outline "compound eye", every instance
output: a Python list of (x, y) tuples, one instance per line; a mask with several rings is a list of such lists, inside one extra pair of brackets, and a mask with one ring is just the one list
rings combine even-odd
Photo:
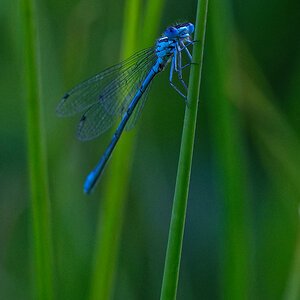
[(179, 32), (178, 31), (175, 27), (168, 27), (165, 32), (164, 34), (169, 38), (172, 38), (178, 36)]
[(187, 28), (189, 34), (192, 34), (194, 31), (194, 25), (192, 23), (188, 23)]

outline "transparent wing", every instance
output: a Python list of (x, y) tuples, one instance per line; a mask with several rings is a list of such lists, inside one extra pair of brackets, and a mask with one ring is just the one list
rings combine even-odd
[[(136, 79), (138, 72), (145, 69), (150, 64), (156, 60), (155, 49), (156, 48), (152, 47), (140, 51), (119, 64), (109, 68), (78, 85), (68, 92), (59, 103), (56, 109), (56, 115), (63, 117), (67, 117), (75, 114), (79, 112), (87, 110), (93, 105), (100, 102), (105, 103), (105, 106), (108, 113), (115, 113), (117, 109), (114, 104), (114, 99), (108, 99), (108, 97), (114, 94), (121, 96), (121, 92), (116, 94), (115, 91), (117, 89), (122, 85), (126, 84), (126, 81), (130, 81), (130, 77)], [(130, 86), (128, 86), (126, 90), (130, 91)], [(123, 101), (127, 95), (123, 95)], [(104, 109), (101, 113), (105, 113)], [(118, 102), (118, 107), (121, 105)]]
[(149, 72), (151, 68), (155, 63), (157, 59), (157, 57), (154, 52), (150, 56), (142, 59), (136, 62), (134, 66), (129, 68), (108, 84), (100, 91), (100, 102), (105, 109), (108, 115), (112, 115), (121, 116), (128, 108), (130, 104)]
[[(58, 115), (68, 116), (80, 111), (85, 110), (78, 127), (77, 137), (83, 141), (92, 139), (100, 135), (110, 128), (115, 122), (128, 108), (133, 98), (143, 83), (151, 68), (155, 63), (157, 58), (153, 47), (140, 52), (127, 60), (127, 62), (123, 62), (121, 67), (118, 65), (99, 74), (80, 85), (69, 92), (67, 97), (62, 100), (58, 107)], [(98, 88), (96, 88), (95, 82), (98, 82)], [(114, 70), (118, 66), (118, 71)], [(102, 75), (106, 72), (106, 76)], [(101, 83), (105, 80), (105, 84)], [(95, 99), (91, 101), (91, 98)], [(110, 71), (108, 76), (108, 71)]]
[(140, 116), (145, 103), (149, 93), (151, 85), (151, 82), (146, 89), (143, 95), (136, 106), (134, 111), (128, 121), (125, 127), (125, 130), (128, 131), (132, 129), (134, 127), (138, 120)]

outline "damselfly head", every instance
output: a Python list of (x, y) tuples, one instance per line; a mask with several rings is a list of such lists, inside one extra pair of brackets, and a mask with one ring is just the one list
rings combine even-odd
[(164, 35), (170, 39), (176, 39), (187, 38), (192, 34), (194, 30), (194, 26), (193, 24), (188, 22), (189, 23), (184, 23), (169, 27), (168, 27), (164, 33)]

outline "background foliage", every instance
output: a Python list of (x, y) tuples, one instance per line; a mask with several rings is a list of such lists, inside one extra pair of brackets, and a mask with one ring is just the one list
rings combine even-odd
[[(300, 237), (298, 208), (300, 197), (300, 103), (299, 0), (282, 1), (216, 1), (209, 2), (207, 30), (195, 147), (178, 291), (178, 299), (248, 299), (300, 299), (299, 286)], [(67, 1), (47, 0), (36, 3), (36, 27), (38, 35), (37, 55), (39, 87), (47, 155), (53, 250), (54, 296), (58, 299), (85, 299), (90, 293), (99, 215), (105, 216), (103, 192), (110, 176), (107, 169), (94, 194), (83, 196), (82, 187), (85, 177), (100, 157), (109, 141), (111, 133), (84, 144), (75, 139), (76, 126), (80, 116), (69, 119), (58, 119), (55, 115), (55, 106), (67, 90), (86, 78), (119, 61), (124, 41), (123, 35), (125, 2), (120, 0), (112, 1)], [(130, 178), (126, 177), (128, 195), (124, 207), (119, 253), (112, 286), (111, 299), (159, 299), (174, 188), (185, 103), (168, 84), (168, 72), (164, 72), (155, 79), (140, 121), (133, 131), (122, 135), (123, 141), (136, 135), (136, 141)], [(26, 129), (26, 114), (27, 110), (24, 35), (21, 7), (19, 1), (2, 0), (0, 4), (0, 139), (0, 290), (2, 299), (30, 299), (35, 296), (32, 224), (30, 205)], [(157, 28), (157, 37), (170, 24), (185, 21), (195, 22), (197, 1), (167, 1), (161, 9), (162, 16)], [(144, 17), (146, 4), (142, 2), (138, 8), (140, 20), (152, 20)], [(137, 34), (135, 48), (147, 42)], [(153, 40), (143, 46), (152, 46)]]

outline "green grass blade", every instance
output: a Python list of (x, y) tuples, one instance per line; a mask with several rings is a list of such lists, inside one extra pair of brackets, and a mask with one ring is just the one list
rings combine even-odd
[(24, 39), (26, 66), (27, 90), (28, 94), (27, 111), (28, 149), (28, 158), (30, 178), (31, 202), (33, 230), (34, 250), (35, 276), (37, 292), (38, 299), (53, 299), (53, 281), (52, 258), (51, 230), (50, 227), (50, 207), (48, 191), (47, 171), (44, 147), (41, 132), (42, 125), (39, 101), (36, 55), (36, 46), (35, 17), (32, 0), (22, 0), (22, 7), (24, 26)]
[(151, 46), (152, 45), (147, 42), (153, 43), (157, 36), (156, 36), (158, 31), (159, 25), (161, 18), (164, 5), (166, 1), (164, 0), (152, 0), (147, 2), (147, 6), (146, 10), (145, 19), (142, 32), (142, 43), (141, 43), (143, 48)]
[[(239, 37), (238, 42), (238, 57), (237, 71), (233, 71), (236, 75), (231, 82), (239, 81), (239, 88), (235, 92), (229, 84), (229, 90), (233, 91), (232, 99), (243, 115), (262, 164), (272, 183), (272, 189), (268, 192), (272, 198), (272, 205), (267, 205), (266, 214), (259, 223), (261, 228), (260, 232), (263, 241), (257, 245), (259, 256), (258, 261), (261, 271), (256, 273), (257, 279), (255, 284), (259, 294), (272, 299), (282, 294), (285, 289), (284, 299), (299, 299), (299, 288), (297, 281), (300, 277), (299, 268), (299, 240), (296, 246), (295, 258), (292, 262), (292, 250), (295, 245), (295, 240), (299, 239), (297, 210), (300, 198), (300, 161), (299, 157), (300, 141), (296, 131), (291, 125), (293, 119), (287, 119), (285, 114), (277, 107), (278, 97), (268, 82), (244, 40)], [(288, 271), (291, 267), (289, 279), (285, 288)], [(277, 219), (276, 210), (280, 211), (280, 218)], [(273, 272), (264, 272), (270, 268)]]
[(288, 300), (295, 300), (300, 299), (300, 284), (299, 286), (300, 278), (300, 271), (299, 273), (300, 265), (300, 236), (298, 233), (298, 239), (295, 251), (295, 256), (292, 264), (291, 271), (287, 284), (287, 285), (283, 299)]
[[(214, 21), (211, 24), (212, 49), (211, 50), (212, 59), (208, 65), (212, 79), (210, 88), (211, 98), (208, 104), (212, 127), (212, 137), (214, 144), (218, 166), (220, 170), (224, 205), (224, 228), (222, 239), (222, 248), (221, 262), (222, 266), (221, 283), (221, 293), (224, 299), (248, 299), (250, 290), (249, 289), (251, 275), (249, 242), (250, 238), (249, 225), (250, 219), (248, 214), (248, 210), (246, 182), (246, 168), (242, 150), (243, 140), (240, 131), (241, 126), (236, 109), (229, 100), (228, 85), (232, 67), (235, 61), (235, 46), (232, 41), (233, 28), (231, 16), (231, 8), (226, 1), (215, 1), (211, 6), (211, 17)], [(235, 81), (230, 87), (236, 90), (240, 85)]]
[(292, 120), (287, 119), (285, 115), (281, 113), (278, 107), (274, 104), (278, 101), (275, 95), (261, 71), (257, 63), (244, 43), (240, 39), (239, 44), (239, 51), (238, 74), (241, 88), (231, 95), (235, 105), (239, 108), (246, 118), (248, 125), (256, 143), (256, 146), (263, 155), (272, 159), (270, 166), (273, 166), (268, 171), (270, 175), (277, 173), (285, 178), (293, 188), (293, 192), (299, 202), (300, 196), (300, 159), (299, 155), (300, 145), (300, 140), (297, 131), (291, 126)]
[[(131, 156), (134, 149), (135, 139), (132, 133), (128, 132), (120, 140), (116, 149), (112, 160), (111, 160), (108, 172), (108, 181), (104, 193), (105, 202), (99, 217), (99, 221), (97, 244), (95, 251), (95, 259), (91, 290), (91, 299), (108, 299), (112, 293), (112, 288), (119, 247), (119, 239), (121, 231), (124, 209), (126, 202), (130, 172)], [(124, 59), (133, 53), (137, 48), (141, 48), (141, 44), (137, 45), (137, 39), (140, 21), (139, 16), (140, 0), (128, 0), (126, 5), (124, 27), (122, 57)], [(147, 7), (146, 16), (151, 10), (151, 22), (144, 24), (143, 34), (147, 28), (147, 35), (142, 34), (150, 40), (154, 40), (161, 14), (160, 9), (165, 1), (154, 1)], [(142, 44), (146, 44), (146, 39), (142, 38)], [(160, 6), (155, 4), (159, 2)]]
[(189, 108), (186, 109), (184, 121), (181, 146), (176, 183), (174, 199), (170, 226), (168, 243), (161, 294), (161, 300), (166, 300), (175, 299), (176, 295), (178, 280), (182, 245), (185, 219), (187, 202), (192, 159), (196, 123), (199, 93), (200, 89), (201, 75), (202, 68), (205, 36), (208, 4), (208, 0), (198, 0), (196, 27), (194, 40), (200, 40), (193, 46), (193, 62), (198, 64), (192, 65), (191, 69), (188, 94), (188, 98)]
[[(91, 291), (91, 299), (110, 299), (112, 292), (112, 288), (116, 264), (118, 257), (119, 242), (123, 218), (124, 207), (128, 188), (129, 170), (129, 161), (123, 157), (129, 157), (132, 150), (132, 145), (133, 139), (131, 135), (127, 140), (121, 139), (118, 144), (118, 148), (115, 151), (113, 159), (109, 168), (109, 178), (105, 187), (104, 194), (105, 204), (99, 208), (104, 210), (99, 213), (99, 221), (97, 244), (95, 251), (95, 259), (93, 269), (93, 273)], [(129, 56), (135, 49), (136, 42), (135, 37), (137, 33), (139, 11), (140, 5), (140, 0), (128, 0), (126, 4), (123, 37), (123, 43), (122, 58)]]

